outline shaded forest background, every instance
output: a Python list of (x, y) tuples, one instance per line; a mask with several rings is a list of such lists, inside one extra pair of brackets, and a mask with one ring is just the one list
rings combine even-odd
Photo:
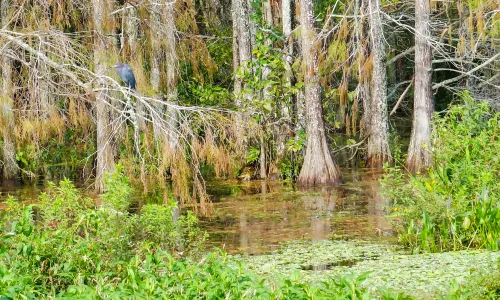
[[(406, 162), (408, 169), (415, 172), (423, 170), (432, 161), (430, 133), (432, 112), (442, 113), (465, 89), (478, 101), (487, 101), (497, 109), (500, 104), (500, 51), (500, 3), (496, 0), (444, 1), (365, 0), (277, 1), (248, 0), (124, 1), (101, 0), (40, 1), (1, 0), (0, 58), (1, 78), (0, 92), (1, 166), (3, 178), (29, 181), (40, 176), (51, 178), (63, 175), (95, 180), (96, 188), (102, 192), (104, 175), (120, 163), (128, 177), (149, 190), (172, 180), (172, 192), (183, 202), (207, 200), (202, 174), (222, 178), (277, 178), (297, 180), (304, 185), (340, 182), (342, 178), (339, 166), (363, 166), (381, 168), (384, 163)], [(123, 86), (111, 67), (118, 61), (131, 64), (137, 80), (137, 93)]]

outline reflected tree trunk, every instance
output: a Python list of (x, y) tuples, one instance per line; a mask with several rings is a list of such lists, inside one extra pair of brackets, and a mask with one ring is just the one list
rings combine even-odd
[[(96, 189), (100, 192), (104, 191), (104, 176), (106, 172), (110, 172), (114, 170), (114, 160), (112, 142), (112, 131), (109, 114), (106, 103), (107, 91), (103, 90), (99, 90), (96, 94), (96, 104), (95, 102), (97, 129), (97, 157), (96, 180)], [(107, 75), (106, 56), (108, 43), (105, 34), (105, 19), (109, 12), (107, 0), (92, 0), (93, 10), (94, 36), (94, 62), (95, 72), (97, 76), (95, 83), (98, 87), (106, 87), (106, 82), (99, 77)]]
[(300, 0), (301, 39), (305, 92), (305, 100), (307, 119), (307, 146), (303, 164), (297, 182), (298, 184), (303, 185), (336, 184), (342, 181), (340, 170), (334, 162), (330, 152), (326, 137), (322, 111), (320, 80), (318, 73), (318, 55), (317, 36), (314, 26), (314, 13), (312, 0)]
[(387, 83), (386, 60), (386, 56), (383, 37), (383, 27), (380, 15), (380, 0), (369, 0), (369, 13), (370, 33), (372, 50), (373, 64), (371, 95), (369, 103), (370, 108), (368, 117), (371, 118), (368, 129), (367, 167), (377, 168), (381, 168), (385, 162), (391, 162), (391, 155), (389, 145), (389, 133), (387, 103)]
[(415, 76), (413, 121), (411, 138), (408, 152), (407, 165), (407, 169), (411, 172), (415, 173), (424, 170), (431, 165), (432, 161), (431, 144), (431, 122), (434, 106), (432, 92), (432, 58), (430, 42), (430, 5), (428, 0), (415, 0)]
[[(13, 134), (15, 125), (14, 120), (14, 104), (12, 96), (12, 69), (11, 60), (5, 55), (0, 55), (1, 82), (0, 89), (0, 110), (1, 117), (0, 126), (2, 133), (3, 140), (2, 155), (3, 164), (2, 165), (4, 179), (13, 179), (17, 177), (19, 169), (16, 162), (16, 152), (15, 139)], [(0, 15), (2, 27), (7, 26), (8, 21), (7, 19), (9, 4), (10, 0), (0, 0)], [(4, 47), (3, 51), (7, 51)]]

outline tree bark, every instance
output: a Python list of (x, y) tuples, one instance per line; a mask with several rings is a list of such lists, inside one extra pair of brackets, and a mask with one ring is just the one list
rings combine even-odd
[[(297, 132), (298, 132), (305, 129), (306, 127), (306, 117), (305, 98), (303, 89), (300, 89), (297, 93), (296, 98), (295, 96), (294, 111), (296, 117), (295, 130)], [(301, 42), (297, 43), (297, 50), (295, 50), (299, 53), (303, 53), (301, 43), (299, 43)], [(295, 0), (294, 3), (296, 5), (300, 5), (300, 0)], [(296, 80), (299, 81), (299, 79)], [(304, 79), (301, 80), (304, 81)]]
[[(160, 99), (160, 64), (162, 59), (161, 42), (164, 38), (163, 37), (161, 25), (162, 21), (162, 17), (163, 5), (161, 0), (152, 0), (150, 1), (151, 35), (151, 68), (150, 75), (151, 87), (155, 98)], [(161, 141), (161, 129), (158, 124), (160, 122), (153, 122), (153, 132), (156, 141)], [(163, 117), (163, 105), (160, 103), (154, 103), (155, 110), (159, 117)]]
[[(112, 144), (112, 131), (110, 126), (109, 113), (106, 106), (106, 101), (107, 91), (101, 90), (96, 93), (96, 103), (97, 137), (97, 153), (96, 184), (96, 190), (100, 192), (104, 191), (104, 184), (103, 180), (106, 173), (114, 170), (114, 160)], [(107, 75), (106, 57), (107, 47), (105, 32), (105, 19), (107, 15), (106, 5), (111, 5), (104, 0), (92, 0), (93, 10), (94, 36), (94, 58), (95, 72), (97, 76), (95, 83), (98, 86), (105, 87), (105, 80), (99, 77)]]
[(415, 7), (415, 78), (413, 124), (411, 138), (408, 152), (407, 165), (407, 169), (411, 172), (415, 173), (424, 170), (431, 165), (432, 161), (431, 142), (431, 122), (434, 106), (432, 92), (432, 57), (430, 43), (430, 8), (428, 0), (415, 0)]
[[(131, 59), (130, 64), (135, 67), (136, 73), (140, 70), (136, 67), (142, 67), (142, 59), (143, 55), (140, 53), (138, 41), (139, 37), (139, 18), (137, 8), (130, 4), (131, 3), (126, 3), (126, 30), (127, 41), (130, 53), (130, 57)], [(143, 131), (146, 129), (146, 125), (144, 117), (145, 115), (145, 110), (142, 102), (138, 101), (135, 108), (137, 118), (137, 122), (139, 129)]]
[[(233, 41), (232, 47), (233, 55), (233, 75), (237, 72), (240, 65), (239, 48), (239, 34), (238, 15), (237, 10), (238, 12), (239, 2), (241, 0), (233, 0), (231, 3), (232, 19)], [(240, 76), (235, 75), (234, 82), (234, 89), (233, 91), (236, 99), (239, 97), (242, 89), (242, 84)]]
[(259, 160), (260, 170), (260, 178), (263, 179), (267, 178), (267, 172), (266, 155), (266, 151), (265, 142), (264, 133), (262, 133), (259, 140), (260, 144), (260, 156)]
[[(233, 51), (237, 49), (237, 54), (233, 54), (233, 63), (243, 73), (252, 70), (247, 70), (247, 61), (251, 60), (251, 39), (249, 13), (247, 0), (233, 0), (233, 41), (238, 42), (233, 45)], [(235, 135), (237, 142), (237, 152), (242, 154), (247, 143), (247, 138), (244, 132), (244, 126), (247, 116), (245, 112), (243, 112), (235, 117)], [(241, 98), (250, 99), (251, 95), (247, 90), (245, 84), (242, 80), (239, 75), (236, 75), (235, 84), (235, 105), (239, 108), (243, 108)]]
[[(283, 33), (285, 37), (284, 53), (283, 58), (285, 66), (285, 88), (289, 89), (291, 86), (293, 78), (293, 72), (291, 67), (293, 62), (293, 46), (291, 34), (292, 32), (292, 23), (291, 0), (282, 0), (282, 17)], [(290, 99), (286, 99), (281, 105), (277, 105), (277, 107), (281, 107), (281, 116), (285, 121), (280, 124), (279, 133), (277, 137), (277, 152), (278, 158), (282, 158), (285, 154), (287, 137), (290, 130), (290, 112), (289, 110), (290, 104), (293, 100), (292, 95)]]
[(305, 90), (305, 100), (307, 119), (307, 144), (306, 153), (301, 171), (297, 180), (297, 184), (304, 185), (334, 184), (342, 182), (340, 170), (333, 161), (326, 138), (324, 123), (322, 113), (322, 109), (320, 85), (320, 79), (318, 73), (318, 48), (315, 44), (316, 40), (316, 34), (314, 26), (314, 13), (312, 0), (300, 0), (301, 39)]
[[(265, 140), (264, 136), (266, 132), (266, 127), (263, 126), (263, 131), (259, 141), (260, 143), (260, 178), (263, 179), (267, 178), (266, 153)], [(263, 3), (262, 9), (263, 11), (264, 20), (269, 26), (273, 27), (273, 21), (272, 10), (270, 2), (267, 1)], [(271, 85), (269, 84), (264, 87), (262, 94), (264, 101), (273, 101), (271, 91)], [(269, 66), (264, 66), (262, 74), (262, 78), (263, 82), (268, 81), (272, 70)], [(265, 42), (265, 45), (269, 47), (271, 46), (271, 42), (268, 38)], [(279, 133), (279, 124), (274, 126), (274, 131)], [(280, 134), (277, 135), (280, 136)]]
[[(1, 55), (0, 60), (1, 77), (0, 104), (2, 121), (0, 123), (3, 139), (3, 147), (2, 151), (3, 163), (3, 177), (6, 179), (13, 179), (17, 177), (19, 169), (16, 162), (16, 152), (15, 139), (13, 134), (15, 125), (14, 120), (14, 103), (12, 97), (12, 68), (10, 59), (8, 59), (6, 55)], [(2, 28), (8, 24), (7, 15), (9, 4), (9, 0), (1, 0), (0, 5), (0, 15)]]
[[(175, 31), (176, 33), (174, 6), (174, 3), (166, 1), (165, 14), (165, 22), (166, 20), (165, 29), (166, 51), (167, 83), (167, 102), (171, 104), (177, 104), (178, 97), (177, 84), (177, 63), (176, 42)], [(171, 149), (177, 148), (179, 141), (179, 137), (178, 133), (179, 125), (179, 117), (177, 111), (169, 106), (168, 105), (166, 113), (167, 122), (169, 125), (168, 141)]]
[(137, 53), (138, 38), (139, 28), (139, 21), (136, 8), (132, 5), (126, 2), (126, 32), (128, 45), (130, 49), (130, 54), (132, 58), (136, 57)]
[(386, 56), (383, 38), (383, 29), (380, 14), (380, 5), (379, 0), (369, 0), (369, 14), (370, 31), (373, 59), (373, 69), (371, 82), (372, 84), (371, 90), (370, 113), (371, 120), (368, 134), (367, 167), (377, 168), (381, 168), (385, 162), (391, 162), (391, 156), (389, 142), (387, 100), (387, 83), (386, 60)]

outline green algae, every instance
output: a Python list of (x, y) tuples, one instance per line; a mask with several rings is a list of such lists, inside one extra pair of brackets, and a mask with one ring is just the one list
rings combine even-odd
[(438, 295), (447, 294), (453, 285), (466, 283), (475, 280), (479, 275), (498, 270), (498, 263), (500, 259), (500, 252), (495, 252), (484, 250), (477, 250), (411, 255), (400, 247), (389, 244), (376, 244), (364, 241), (330, 241), (326, 240), (317, 242), (296, 242), (283, 245), (278, 250), (266, 255), (251, 256), (235, 255), (235, 259), (246, 264), (248, 268), (259, 274), (269, 277), (290, 276), (299, 273), (301, 280), (307, 283), (316, 282), (337, 275), (350, 275), (359, 276), (365, 273), (370, 273), (362, 285), (374, 291), (384, 288), (414, 296), (418, 299), (433, 299)]

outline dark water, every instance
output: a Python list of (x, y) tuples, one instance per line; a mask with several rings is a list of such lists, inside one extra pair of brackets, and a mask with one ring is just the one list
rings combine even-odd
[[(360, 169), (362, 170), (344, 169), (343, 174), (347, 183), (337, 187), (319, 187), (299, 190), (293, 183), (278, 181), (215, 181), (207, 182), (207, 189), (213, 203), (214, 212), (212, 216), (201, 219), (201, 225), (210, 234), (209, 243), (214, 246), (224, 248), (231, 253), (243, 253), (256, 254), (277, 249), (282, 242), (302, 239), (317, 240), (332, 238), (390, 239), (392, 235), (391, 227), (384, 215), (384, 202), (381, 196), (378, 180), (381, 175), (380, 170)], [(34, 202), (46, 183), (41, 181), (33, 185), (20, 185), (16, 183), (3, 183), (0, 187), (0, 202), (10, 193), (21, 201)], [(96, 197), (91, 188), (82, 188), (89, 183), (77, 182), (76, 185), (81, 188), (86, 195)], [(148, 201), (143, 199), (137, 199), (141, 204)]]

